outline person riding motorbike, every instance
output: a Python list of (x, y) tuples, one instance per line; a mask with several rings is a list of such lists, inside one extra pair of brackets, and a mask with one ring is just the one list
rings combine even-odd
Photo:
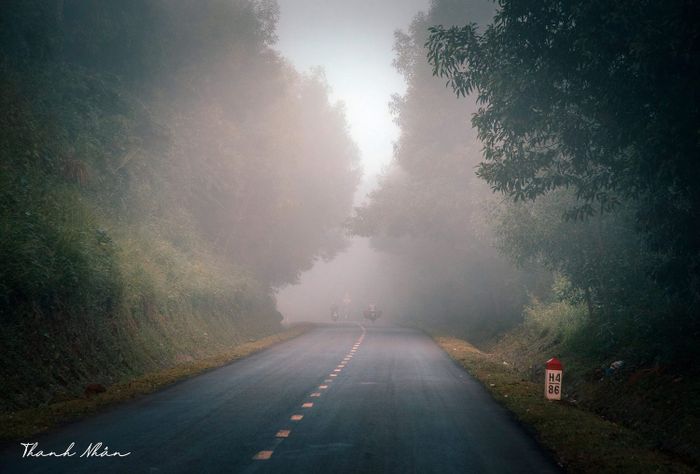
[(365, 319), (368, 319), (373, 322), (377, 320), (381, 315), (381, 311), (377, 310), (376, 305), (374, 304), (369, 304), (367, 309), (365, 310), (363, 314)]
[(338, 321), (338, 320), (340, 316), (339, 308), (337, 304), (333, 304), (332, 306), (331, 304), (331, 319), (334, 321)]

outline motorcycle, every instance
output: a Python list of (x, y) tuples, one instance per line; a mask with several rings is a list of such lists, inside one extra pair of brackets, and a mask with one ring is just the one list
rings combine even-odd
[(371, 322), (375, 322), (381, 316), (382, 312), (373, 308), (372, 308), (365, 310), (363, 313), (364, 318), (370, 320)]

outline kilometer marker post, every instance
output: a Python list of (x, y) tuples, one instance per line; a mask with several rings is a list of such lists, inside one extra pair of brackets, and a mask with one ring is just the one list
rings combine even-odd
[(563, 371), (563, 367), (560, 361), (555, 358), (551, 358), (546, 362), (545, 381), (545, 397), (549, 400), (561, 400)]

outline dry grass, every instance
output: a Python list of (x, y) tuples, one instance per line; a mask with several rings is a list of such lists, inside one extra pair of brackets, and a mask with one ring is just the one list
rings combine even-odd
[(463, 366), (489, 390), (494, 398), (515, 414), (535, 435), (542, 445), (550, 450), (569, 473), (687, 473), (696, 472), (691, 467), (658, 451), (645, 439), (637, 433), (565, 402), (551, 402), (544, 399), (543, 385), (524, 380), (515, 370), (506, 365), (494, 355), (483, 353), (464, 340), (450, 337), (435, 337), (436, 341), (449, 355)]
[(93, 414), (108, 406), (159, 390), (173, 383), (230, 363), (260, 351), (278, 343), (297, 337), (309, 330), (313, 325), (297, 325), (285, 331), (233, 347), (215, 356), (189, 362), (182, 363), (167, 369), (147, 374), (130, 381), (108, 386), (106, 392), (87, 398), (80, 398), (13, 412), (0, 413), (0, 439), (13, 440), (25, 438), (48, 430), (60, 424)]

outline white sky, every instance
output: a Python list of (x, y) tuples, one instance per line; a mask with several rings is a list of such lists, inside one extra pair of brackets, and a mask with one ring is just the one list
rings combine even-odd
[(393, 143), (398, 137), (399, 130), (392, 121), (388, 106), (392, 93), (404, 93), (405, 87), (403, 79), (393, 68), (393, 34), (396, 29), (406, 29), (417, 12), (427, 10), (430, 0), (278, 0), (280, 11), (277, 48), (300, 72), (316, 66), (322, 66), (332, 90), (332, 100), (340, 100), (344, 102), (352, 136), (359, 148), (366, 181), (373, 181), (376, 176), (391, 160)]

